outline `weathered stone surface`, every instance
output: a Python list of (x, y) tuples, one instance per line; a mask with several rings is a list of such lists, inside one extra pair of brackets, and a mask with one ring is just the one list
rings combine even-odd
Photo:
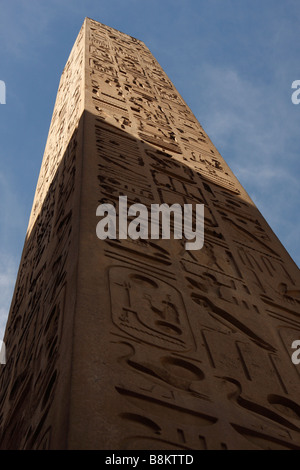
[[(62, 75), (46, 146), (6, 331), (7, 364), (0, 369), (0, 449), (300, 449), (300, 367), (291, 362), (291, 344), (300, 334), (299, 270), (289, 256), (160, 66), (142, 42), (90, 19), (86, 18)], [(96, 207), (102, 203), (117, 204), (119, 195), (126, 195), (129, 203), (205, 204), (205, 244), (200, 251), (186, 251), (183, 240), (99, 240), (96, 235)]]

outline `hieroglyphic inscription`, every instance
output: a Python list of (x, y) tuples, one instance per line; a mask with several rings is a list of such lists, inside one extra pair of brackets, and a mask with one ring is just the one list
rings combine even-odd
[[(97, 143), (99, 192), (99, 201), (113, 202), (120, 195), (127, 195), (131, 202), (154, 203), (205, 203), (205, 244), (200, 252), (186, 252), (180, 240), (165, 244), (152, 241), (107, 241), (103, 243), (108, 263), (113, 331), (116, 360), (120, 349), (119, 364), (124, 368), (121, 385), (116, 383), (115, 388), (124, 401), (120, 418), (135, 437), (125, 437), (121, 445), (130, 448), (174, 448), (293, 448), (299, 446), (300, 418), (295, 400), (293, 383), (297, 374), (269, 311), (271, 299), (278, 304), (274, 291), (280, 286), (290, 285), (290, 293), (295, 280), (281, 256), (280, 246), (255, 207), (174, 87), (143, 43), (90, 20), (89, 40), (95, 47), (90, 54), (88, 75), (95, 89), (87, 99), (89, 111), (97, 116), (94, 136)], [(106, 54), (101, 70), (93, 65), (92, 57), (97, 55), (96, 37), (102, 39), (98, 54)], [(286, 419), (286, 413), (297, 415), (297, 424)], [(222, 409), (237, 417), (225, 419)], [(188, 400), (189, 406), (183, 405), (181, 400)], [(227, 431), (220, 431), (226, 421)], [(285, 395), (294, 396), (285, 402)], [(285, 361), (289, 372), (283, 371)], [(177, 421), (187, 425), (174, 426)]]
[(55, 446), (60, 438), (62, 447), (67, 444), (64, 430), (65, 412), (60, 407), (65, 399), (66, 387), (69, 381), (70, 355), (64, 344), (69, 338), (72, 303), (70, 295), (73, 290), (71, 278), (74, 273), (72, 262), (72, 253), (76, 231), (74, 224), (74, 215), (79, 210), (75, 205), (75, 190), (78, 168), (79, 116), (82, 103), (81, 84), (83, 77), (83, 28), (82, 28), (63, 73), (59, 88), (28, 229), (6, 331), (6, 342), (8, 357), (6, 367), (1, 370), (0, 381), (0, 449), (45, 449)]

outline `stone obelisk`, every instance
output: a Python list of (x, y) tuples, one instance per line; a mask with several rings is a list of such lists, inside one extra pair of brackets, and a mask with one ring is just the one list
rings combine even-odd
[[(0, 371), (0, 449), (162, 449), (166, 450), (217, 449), (300, 449), (300, 368), (291, 361), (293, 341), (300, 339), (299, 270), (147, 47), (141, 41), (87, 18), (84, 22), (62, 74), (33, 204), (5, 335), (7, 363)], [(99, 239), (96, 234), (98, 204), (117, 205), (119, 196), (126, 196), (129, 204), (205, 204), (204, 246), (199, 250), (185, 250), (184, 239)]]

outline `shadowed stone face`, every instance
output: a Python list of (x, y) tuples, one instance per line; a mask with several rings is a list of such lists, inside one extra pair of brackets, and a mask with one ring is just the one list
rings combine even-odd
[[(87, 18), (80, 31), (62, 75), (41, 168), (5, 335), (6, 365), (0, 365), (0, 449), (175, 449), (300, 449), (300, 408), (299, 397), (300, 367), (291, 358), (299, 355), (291, 346), (299, 340), (300, 324), (299, 271), (158, 63), (141, 41)], [(156, 218), (155, 237), (151, 237), (151, 220), (138, 219), (144, 236), (128, 236), (122, 228), (117, 204), (125, 198), (128, 205), (149, 216), (152, 207), (203, 207), (204, 242), (199, 249), (185, 249), (197, 227), (195, 212), (191, 217), (188, 230), (178, 235), (179, 217), (170, 217), (170, 237), (162, 238), (163, 221)], [(99, 206), (109, 208), (114, 216), (115, 237), (97, 237), (96, 228), (101, 214), (95, 215)], [(133, 211), (126, 214), (128, 225), (137, 215)]]

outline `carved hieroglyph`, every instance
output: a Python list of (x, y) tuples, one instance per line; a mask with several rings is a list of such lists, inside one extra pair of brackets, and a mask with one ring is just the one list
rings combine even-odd
[[(291, 343), (300, 336), (300, 286), (298, 269), (157, 62), (143, 42), (86, 18), (62, 75), (39, 178), (6, 331), (7, 364), (0, 369), (0, 449), (300, 449), (300, 367), (291, 362)], [(200, 251), (185, 251), (183, 240), (99, 240), (96, 235), (96, 207), (102, 203), (117, 204), (120, 195), (127, 196), (129, 203), (205, 204), (205, 244)]]

